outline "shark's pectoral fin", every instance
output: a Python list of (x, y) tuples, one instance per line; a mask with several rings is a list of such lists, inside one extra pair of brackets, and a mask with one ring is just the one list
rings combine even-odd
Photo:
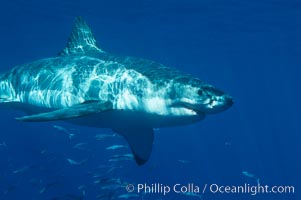
[(154, 137), (154, 133), (152, 128), (146, 127), (142, 127), (134, 128), (135, 127), (128, 129), (114, 129), (114, 131), (124, 136), (124, 137), (128, 143), (131, 149), (137, 164), (141, 165), (145, 164), (148, 160), (151, 154), (153, 143)]
[(112, 109), (112, 103), (110, 102), (106, 102), (90, 101), (80, 104), (76, 105), (66, 108), (49, 112), (43, 113), (17, 118), (16, 119), (21, 121), (28, 122), (53, 121), (58, 120), (62, 120), (74, 118), (81, 117), (88, 115), (110, 110)]

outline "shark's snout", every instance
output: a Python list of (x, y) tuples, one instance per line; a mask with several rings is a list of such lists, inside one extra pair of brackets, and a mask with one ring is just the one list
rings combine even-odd
[(221, 112), (231, 107), (233, 103), (233, 98), (229, 95), (218, 89), (210, 85), (204, 85), (198, 88), (197, 95), (195, 98), (195, 103), (188, 106), (192, 109), (198, 113), (211, 114), (213, 114)]
[(224, 95), (225, 102), (230, 108), (234, 102), (233, 97), (232, 97), (229, 95)]
[(226, 110), (232, 106), (233, 102), (233, 98), (229, 95), (222, 91), (210, 85), (202, 85), (203, 86), (201, 86), (197, 88), (190, 87), (193, 89), (188, 90), (184, 90), (185, 92), (182, 91), (182, 95), (180, 99), (177, 99), (177, 101), (174, 101), (171, 107), (179, 107), (188, 109), (193, 111), (198, 114), (204, 115), (205, 114), (213, 114), (221, 112)]
[(224, 94), (223, 95), (213, 96), (210, 97), (210, 99), (207, 99), (205, 104), (204, 104), (200, 106), (200, 110), (201, 110), (207, 114), (213, 114), (221, 112), (226, 110), (231, 107), (233, 103), (233, 99), (230, 95)]

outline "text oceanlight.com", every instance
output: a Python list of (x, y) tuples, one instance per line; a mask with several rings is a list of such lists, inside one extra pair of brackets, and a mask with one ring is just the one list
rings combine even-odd
[(241, 194), (248, 194), (252, 195), (263, 194), (278, 194), (289, 193), (293, 194), (295, 191), (295, 190), (294, 186), (276, 186), (262, 185), (258, 184), (256, 185), (252, 185), (245, 183), (244, 185), (236, 186), (224, 186), (216, 184), (211, 184), (209, 187), (209, 191), (212, 193), (221, 193), (236, 194), (234, 193)]
[(200, 185), (193, 183), (181, 184), (177, 183), (173, 185), (169, 185), (158, 183), (154, 183), (150, 184), (146, 183), (136, 184), (137, 185), (129, 184), (126, 187), (127, 192), (134, 192), (140, 194), (144, 193), (145, 194), (159, 194), (166, 195), (172, 193), (184, 194), (191, 195), (196, 195), (208, 193), (215, 194), (248, 194), (252, 195), (263, 194), (295, 194), (295, 186), (280, 186), (282, 185), (273, 186), (257, 184), (258, 185), (252, 185), (247, 183), (240, 185), (230, 185), (210, 184), (206, 184)]

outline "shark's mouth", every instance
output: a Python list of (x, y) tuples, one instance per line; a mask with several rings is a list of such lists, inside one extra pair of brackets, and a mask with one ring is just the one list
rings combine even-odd
[(233, 100), (231, 96), (227, 95), (223, 95), (221, 96), (217, 96), (213, 98), (208, 98), (205, 100), (201, 102), (192, 102), (178, 101), (173, 103), (172, 106), (173, 107), (188, 109), (194, 112), (199, 115), (209, 114), (213, 114), (218, 113), (227, 109), (233, 104)]
[(175, 102), (177, 103), (173, 103), (170, 107), (180, 109), (185, 110), (191, 113), (195, 113), (193, 114), (198, 115), (201, 117), (203, 117), (205, 114), (205, 112), (201, 111), (201, 108), (200, 110), (199, 106), (184, 102)]

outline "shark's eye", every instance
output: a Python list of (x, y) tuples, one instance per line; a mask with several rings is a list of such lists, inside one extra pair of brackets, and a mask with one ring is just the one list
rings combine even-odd
[(203, 90), (199, 89), (198, 91), (198, 95), (201, 95), (199, 96), (203, 95)]

